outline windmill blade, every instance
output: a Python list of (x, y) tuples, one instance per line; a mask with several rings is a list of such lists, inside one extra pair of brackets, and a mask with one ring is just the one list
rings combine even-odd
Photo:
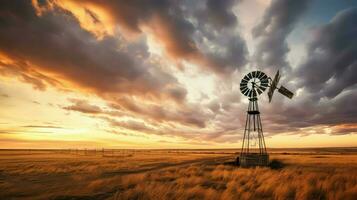
[(251, 72), (247, 74), (248, 78), (251, 79), (253, 78), (252, 73), (253, 72)]
[(265, 80), (269, 78), (268, 77), (265, 73), (261, 78), (261, 80)]
[(260, 94), (265, 91), (266, 87), (259, 86), (259, 90), (262, 91), (258, 93)]
[(248, 76), (247, 75), (243, 77), (245, 78), (242, 79), (242, 83), (244, 80), (244, 82), (248, 82), (249, 80)]
[(278, 92), (287, 97), (291, 99), (292, 99), (293, 95), (295, 94), (293, 93), (286, 88), (282, 86), (280, 86), (280, 89), (279, 87)]
[(245, 93), (245, 92), (249, 90), (249, 89), (250, 88), (246, 87), (242, 89), (241, 90), (241, 91), (244, 95)]
[(249, 80), (248, 76), (247, 75), (243, 77), (245, 78), (242, 79), (242, 82), (248, 82)]
[(259, 71), (253, 71), (252, 73), (252, 77), (255, 78), (257, 77), (257, 72)]
[(256, 76), (259, 80), (260, 75), (261, 77), (261, 72), (259, 71), (257, 71)]
[(261, 87), (257, 87), (256, 90), (258, 92), (259, 96), (264, 90), (261, 89)]
[(247, 88), (247, 89), (243, 94), (246, 96), (250, 96), (248, 95), (251, 90)]

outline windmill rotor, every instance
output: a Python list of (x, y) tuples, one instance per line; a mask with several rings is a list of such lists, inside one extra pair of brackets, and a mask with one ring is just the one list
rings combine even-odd
[(254, 98), (261, 94), (265, 91), (268, 86), (269, 82), (269, 78), (264, 72), (258, 71), (253, 71), (244, 76), (242, 80), (241, 79), (240, 87), (241, 93), (250, 98)]

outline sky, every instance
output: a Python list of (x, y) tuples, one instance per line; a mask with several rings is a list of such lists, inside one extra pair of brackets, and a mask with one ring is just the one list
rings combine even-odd
[(139, 0), (125, 1), (97, 0), (65, 0), (20, 1), (4, 0), (0, 6), (0, 148), (202, 148), (240, 148), (245, 124), (248, 99), (240, 93), (239, 84), (243, 76), (251, 71), (260, 70), (272, 77), (279, 69), (281, 74), (280, 83), (294, 92), (293, 100), (276, 93), (270, 104), (266, 92), (259, 96), (259, 104), (264, 133), (267, 147), (276, 148), (301, 147), (334, 147), (357, 146), (357, 0), (257, 0), (223, 1), (209, 0), (189, 1)]

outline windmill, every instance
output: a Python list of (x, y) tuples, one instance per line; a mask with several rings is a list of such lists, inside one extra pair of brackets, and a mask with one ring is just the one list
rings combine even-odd
[(240, 155), (237, 159), (241, 167), (258, 166), (264, 166), (268, 165), (269, 161), (269, 156), (267, 152), (266, 147), (260, 115), (258, 104), (258, 96), (264, 92), (269, 87), (268, 95), (270, 103), (271, 102), (274, 92), (278, 87), (278, 92), (291, 99), (293, 97), (293, 93), (284, 87), (283, 86), (277, 87), (280, 79), (280, 75), (278, 70), (273, 80), (263, 72), (259, 71), (253, 71), (244, 76), (240, 84), (240, 89), (242, 94), (248, 97), (249, 101), (242, 146)]

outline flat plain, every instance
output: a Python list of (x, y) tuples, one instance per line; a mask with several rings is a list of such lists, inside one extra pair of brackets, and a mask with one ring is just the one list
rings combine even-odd
[(357, 199), (357, 148), (310, 148), (308, 149), (269, 149), (271, 160), (275, 160), (280, 164), (274, 167), (240, 168), (232, 164), (239, 153), (237, 149), (193, 150), (112, 150), (108, 149), (90, 150), (0, 150), (0, 199), (144, 199), (303, 199)]

